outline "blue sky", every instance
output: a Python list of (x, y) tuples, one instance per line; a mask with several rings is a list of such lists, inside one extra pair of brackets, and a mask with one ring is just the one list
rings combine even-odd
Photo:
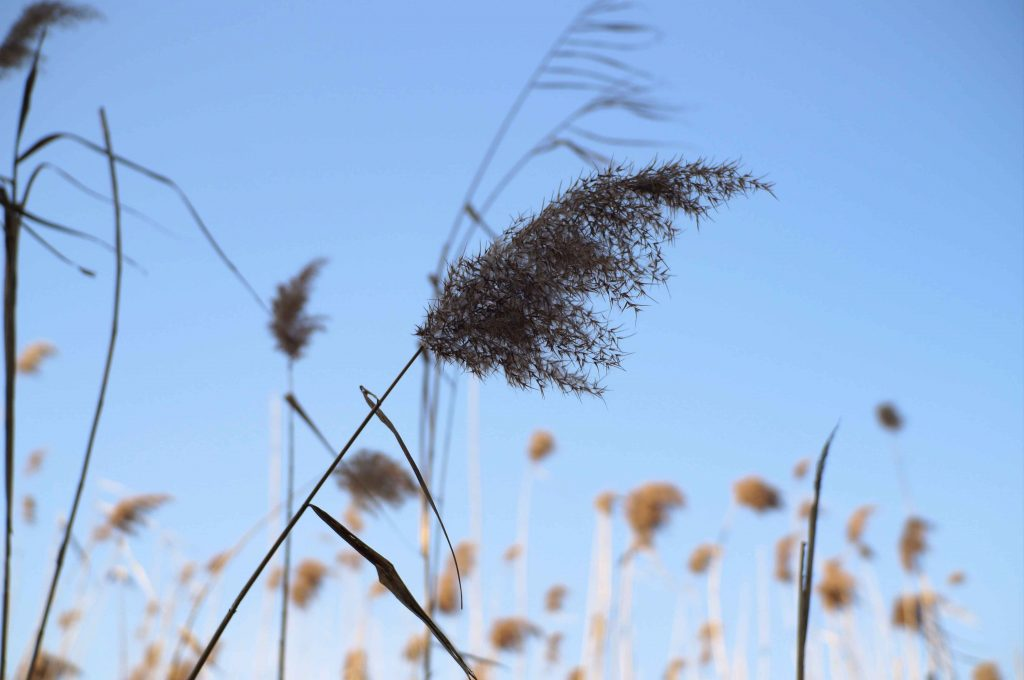
[[(499, 553), (514, 540), (516, 504), (530, 431), (552, 429), (560, 443), (534, 493), (530, 583), (533, 595), (557, 580), (571, 585), (566, 650), (577, 653), (595, 496), (606, 488), (624, 492), (647, 480), (672, 480), (686, 492), (688, 504), (658, 541), (663, 561), (681, 583), (685, 555), (717, 532), (735, 478), (757, 473), (787, 490), (788, 512), (761, 519), (737, 517), (725, 569), (727, 614), (753, 589), (754, 556), (786, 531), (803, 494), (787, 477), (795, 460), (814, 454), (836, 421), (842, 421), (825, 482), (822, 558), (840, 553), (846, 513), (865, 502), (880, 506), (867, 535), (879, 553), (877, 572), (887, 595), (902, 586), (894, 550), (903, 513), (892, 463), (892, 440), (874, 424), (874, 404), (890, 398), (907, 414), (900, 442), (917, 511), (935, 524), (927, 567), (936, 582), (957, 567), (970, 575), (954, 599), (977, 617), (974, 626), (954, 624), (955, 647), (968, 658), (995, 658), (1008, 673), (1024, 639), (1024, 514), (1022, 195), (1022, 9), (1019, 3), (872, 3), (811, 7), (797, 2), (649, 3), (636, 13), (663, 33), (659, 44), (631, 56), (659, 78), (658, 96), (680, 107), (672, 121), (652, 126), (612, 118), (599, 123), (615, 134), (664, 138), (658, 149), (618, 150), (615, 158), (645, 163), (654, 155), (735, 159), (776, 183), (776, 195), (736, 200), (698, 231), (688, 226), (669, 256), (674, 279), (637, 321), (624, 371), (610, 374), (604, 402), (512, 391), (497, 377), (482, 385), (480, 405), (485, 501), (485, 585), (489, 613), (509, 613), (511, 581)], [(297, 392), (333, 440), (341, 441), (365, 410), (357, 385), (382, 390), (414, 348), (412, 332), (428, 301), (427, 275), (487, 142), (539, 57), (579, 7), (578, 2), (467, 3), (202, 3), (189, 0), (170, 4), (102, 2), (103, 22), (51, 34), (27, 137), (64, 129), (99, 139), (98, 106), (106, 106), (117, 150), (178, 180), (233, 258), (264, 296), (314, 256), (329, 258), (312, 302), (330, 324), (296, 371)], [(128, 219), (124, 247), (147, 271), (127, 271), (120, 341), (82, 520), (82, 534), (117, 490), (170, 492), (176, 499), (155, 516), (190, 556), (202, 559), (228, 545), (267, 509), (270, 404), (284, 385), (284, 362), (274, 351), (262, 312), (220, 266), (171, 194), (126, 174), (121, 195), (174, 231), (172, 236)], [(40, 375), (20, 381), (19, 455), (41, 445), (51, 451), (41, 476), (18, 480), (18, 491), (39, 497), (39, 524), (16, 529), (15, 650), (34, 624), (58, 515), (66, 512), (95, 397), (109, 320), (111, 268), (107, 253), (79, 243), (60, 244), (100, 275), (85, 280), (27, 241), (23, 248), (21, 340), (49, 339), (61, 350)], [(578, 158), (552, 153), (529, 167), (487, 214), (495, 226), (533, 208), (584, 170)], [(642, 678), (661, 671), (672, 613), (663, 583), (653, 571), (639, 579), (636, 605)], [(110, 234), (109, 210), (50, 175), (37, 188), (35, 211), (103, 235)], [(496, 158), (490, 183), (572, 103), (565, 94), (532, 97)], [(465, 380), (459, 386), (445, 516), (454, 538), (467, 535)], [(331, 652), (318, 677), (334, 677), (353, 615), (323, 603), (297, 625)], [(81, 657), (91, 677), (107, 677), (116, 666), (117, 618), (114, 600), (101, 609)], [(377, 520), (365, 534), (405, 572), (418, 575), (411, 508), (395, 516), (405, 533)], [(262, 605), (248, 601), (225, 637), (225, 657), (245, 666)], [(414, 628), (407, 615), (377, 603), (380, 653), (391, 654)], [(65, 146), (50, 157), (105, 192), (104, 166), (98, 158)], [(414, 439), (419, 385), (411, 379), (389, 401), (388, 414)], [(331, 555), (335, 547), (310, 517), (296, 534), (298, 554)], [(216, 609), (225, 607), (259, 555), (253, 547), (228, 571)], [(300, 430), (299, 480), (313, 475), (325, 462), (322, 451)], [(0, 126), (13, 134), (21, 76), (5, 80)], [(371, 426), (362, 443), (394, 451), (386, 429)], [(791, 643), (778, 630), (776, 663), (784, 669)], [(163, 554), (144, 538), (135, 546), (142, 560)], [(345, 501), (331, 489), (322, 503), (341, 512)], [(9, 25), (19, 7), (0, 9), (0, 25)], [(317, 656), (293, 650), (297, 665)]]

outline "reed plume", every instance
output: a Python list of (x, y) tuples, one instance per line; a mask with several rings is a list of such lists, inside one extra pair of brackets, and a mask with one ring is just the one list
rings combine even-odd
[(671, 511), (685, 506), (685, 499), (680, 489), (672, 484), (664, 482), (651, 482), (638, 487), (627, 496), (625, 502), (625, 515), (634, 535), (634, 547), (645, 548), (652, 546), (655, 533), (667, 524)]
[(82, 673), (78, 667), (66, 659), (43, 651), (38, 656), (28, 676), (28, 680), (63, 680), (78, 676)]
[(876, 507), (872, 505), (862, 505), (853, 512), (848, 520), (846, 527), (846, 537), (848, 542), (856, 547), (862, 556), (866, 558), (872, 556), (872, 549), (863, 541), (863, 536), (866, 526), (868, 520)]
[(563, 608), (565, 599), (568, 594), (568, 590), (566, 586), (561, 584), (557, 584), (550, 587), (545, 593), (544, 602), (545, 611), (549, 613), (555, 613), (560, 612)]
[(948, 575), (947, 579), (947, 583), (951, 586), (958, 586), (963, 584), (966, 580), (966, 573), (962, 570), (955, 570)]
[(824, 567), (824, 573), (817, 586), (817, 590), (826, 611), (840, 611), (852, 604), (855, 598), (855, 578), (843, 568), (839, 559), (832, 559), (825, 562)]
[[(458, 580), (454, 563), (449, 559), (448, 564), (442, 572), (437, 589), (437, 607), (443, 614), (454, 614), (460, 611)], [(472, 542), (464, 541), (456, 545), (455, 552), (462, 573), (467, 576), (471, 575), (475, 566), (476, 551), (475, 546)]]
[(27, 63), (32, 56), (37, 42), (44, 32), (53, 26), (68, 26), (74, 23), (99, 17), (98, 12), (89, 6), (57, 2), (34, 2), (25, 7), (19, 17), (11, 27), (0, 46), (0, 79)]
[(897, 432), (901, 430), (904, 424), (904, 420), (902, 415), (892, 402), (883, 402), (876, 407), (876, 416), (879, 423), (883, 428), (892, 432)]
[(416, 495), (418, 487), (406, 469), (384, 453), (364, 449), (357, 452), (342, 466), (334, 472), (338, 486), (349, 493), (355, 506), (362, 510), (372, 511), (379, 505), (398, 507), (408, 499)]
[(34, 449), (29, 455), (25, 465), (24, 472), (27, 477), (37, 473), (41, 468), (45, 459), (46, 453), (45, 449), (40, 448), (38, 449)]
[(171, 500), (171, 495), (154, 493), (133, 496), (120, 500), (108, 513), (106, 519), (94, 532), (94, 539), (103, 541), (116, 531), (124, 535), (134, 535), (149, 513)]
[(551, 633), (546, 639), (545, 646), (545, 660), (548, 665), (553, 666), (558, 664), (560, 659), (561, 645), (565, 636), (560, 632)]
[(291, 588), (291, 601), (301, 608), (305, 608), (313, 601), (320, 590), (324, 579), (328, 572), (326, 565), (315, 559), (309, 558), (301, 562), (296, 568), (294, 581)]
[(65, 631), (68, 630), (74, 626), (81, 620), (82, 614), (81, 609), (74, 608), (65, 611), (60, 614), (57, 619), (58, 627)]
[(716, 642), (721, 636), (721, 627), (719, 623), (715, 621), (706, 621), (698, 628), (697, 637), (700, 644), (699, 662), (702, 666), (710, 663), (713, 657), (713, 648)]
[(417, 664), (424, 658), (427, 649), (430, 643), (429, 632), (424, 631), (413, 634), (407, 641), (403, 648), (402, 655), (406, 661), (413, 664)]
[(690, 555), (687, 562), (687, 566), (690, 572), (694, 574), (702, 574), (706, 572), (712, 561), (719, 553), (718, 545), (706, 543), (697, 546)]
[(740, 479), (733, 486), (734, 498), (739, 505), (747, 507), (760, 514), (772, 510), (782, 507), (782, 501), (780, 492), (759, 477), (751, 475)]
[(938, 603), (938, 598), (934, 593), (927, 591), (920, 593), (901, 595), (893, 603), (891, 621), (894, 626), (917, 632), (923, 629), (925, 620), (932, 617), (932, 611)]
[(577, 666), (570, 670), (567, 676), (567, 680), (586, 680), (587, 676), (585, 671), (583, 667)]
[(676, 657), (671, 660), (667, 666), (663, 676), (664, 680), (682, 680), (684, 671), (686, 667), (686, 661), (682, 658)]
[(504, 552), (502, 557), (505, 562), (512, 563), (516, 561), (522, 554), (522, 545), (516, 543), (509, 546)]
[(899, 541), (899, 552), (901, 564), (904, 570), (908, 572), (916, 572), (920, 567), (920, 559), (928, 548), (926, 535), (929, 525), (925, 520), (917, 517), (908, 517), (904, 524)]
[(974, 667), (972, 671), (972, 680), (1001, 680), (1001, 674), (999, 673), (998, 666), (993, 662), (982, 662)]
[(550, 432), (543, 430), (536, 430), (531, 436), (528, 445), (528, 455), (530, 460), (535, 463), (543, 460), (549, 456), (554, 451), (555, 445), (555, 441), (553, 436)]
[(363, 561), (359, 554), (352, 550), (342, 550), (336, 556), (335, 561), (342, 566), (353, 571), (358, 571), (362, 565)]
[(798, 461), (794, 466), (792, 472), (794, 478), (799, 480), (804, 478), (809, 470), (811, 461), (807, 457)]
[(342, 680), (368, 680), (367, 655), (363, 649), (354, 649), (347, 652), (343, 663), (342, 674)]
[[(701, 160), (692, 163), (670, 162), (635, 171), (622, 165), (580, 179), (535, 214), (517, 219), (497, 240), (476, 257), (463, 257), (450, 265), (438, 295), (416, 333), (425, 347), (442, 360), (453, 362), (481, 378), (501, 370), (512, 387), (545, 389), (553, 387), (572, 394), (602, 394), (601, 375), (622, 363), (621, 330), (612, 324), (611, 309), (638, 311), (652, 288), (667, 282), (668, 273), (661, 246), (673, 242), (677, 232), (670, 215), (681, 211), (699, 223), (730, 198), (759, 190), (771, 191), (771, 185), (739, 171), (735, 163), (712, 165)], [(601, 312), (596, 301), (605, 300), (609, 309)]]
[(504, 651), (521, 652), (528, 638), (538, 636), (542, 633), (539, 628), (524, 618), (518, 617), (497, 618), (493, 623), (490, 633), (490, 642), (497, 650)]
[(25, 495), (22, 500), (22, 517), (24, 522), (31, 525), (35, 523), (36, 517), (37, 504), (35, 498), (30, 495)]
[(314, 280), (326, 263), (325, 259), (315, 259), (305, 266), (296, 276), (284, 283), (278, 285), (276, 294), (272, 301), (271, 310), (272, 314), (269, 326), (278, 348), (289, 360), (296, 361), (301, 358), (314, 333), (325, 330), (324, 317), (310, 314), (306, 309)]
[(17, 359), (17, 372), (26, 375), (37, 374), (45, 360), (55, 355), (58, 352), (56, 346), (46, 341), (37, 341), (30, 344), (22, 350)]
[(268, 590), (276, 590), (281, 584), (283, 577), (283, 567), (279, 566), (275, 566), (268, 573), (266, 580), (266, 586)]
[(607, 491), (599, 494), (595, 499), (595, 507), (601, 514), (608, 515), (612, 513), (616, 501), (618, 497), (614, 492)]
[(793, 573), (792, 568), (794, 551), (797, 541), (797, 536), (792, 534), (781, 537), (776, 543), (775, 548), (775, 562), (774, 575), (776, 580), (785, 583), (789, 583), (793, 581)]
[(128, 680), (149, 680), (155, 676), (162, 656), (162, 645), (158, 642), (153, 642), (146, 646), (142, 658), (129, 674)]

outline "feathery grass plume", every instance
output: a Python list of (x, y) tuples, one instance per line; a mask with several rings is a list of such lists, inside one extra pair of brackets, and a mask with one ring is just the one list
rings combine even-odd
[(690, 572), (694, 574), (702, 574), (706, 572), (712, 561), (718, 554), (719, 550), (718, 545), (706, 543), (697, 546), (692, 552), (688, 559), (687, 566)]
[(651, 482), (642, 485), (628, 494), (625, 501), (625, 514), (628, 522), (634, 533), (634, 547), (644, 548), (653, 546), (654, 533), (668, 523), (670, 510), (684, 507), (685, 499), (680, 489), (675, 485), (665, 482)]
[(879, 423), (883, 428), (892, 432), (897, 432), (902, 429), (904, 422), (902, 414), (898, 411), (893, 403), (889, 402), (883, 402), (876, 407), (876, 416)]
[(212, 575), (217, 575), (221, 573), (227, 564), (234, 555), (234, 549), (228, 549), (214, 555), (206, 564), (206, 571)]
[(166, 680), (187, 680), (195, 661), (176, 661), (171, 663), (168, 669)]
[(278, 285), (276, 295), (272, 301), (272, 318), (269, 325), (277, 344), (277, 348), (292, 361), (298, 360), (302, 355), (314, 333), (325, 329), (323, 316), (309, 314), (306, 309), (313, 281), (327, 261), (323, 259), (316, 259), (307, 264), (297, 275), (285, 283)]
[(785, 583), (789, 583), (793, 581), (793, 573), (792, 568), (794, 551), (797, 541), (797, 535), (789, 534), (779, 539), (775, 546), (775, 562), (774, 575), (776, 580)]
[(178, 581), (180, 585), (185, 585), (191, 581), (195, 574), (196, 568), (196, 563), (192, 561), (187, 561), (181, 568), (178, 575)]
[(586, 674), (584, 668), (580, 666), (572, 668), (567, 676), (567, 680), (586, 680)]
[(1001, 680), (1001, 675), (996, 664), (993, 662), (983, 662), (974, 667), (972, 674), (972, 680)]
[(412, 635), (407, 641), (403, 648), (402, 655), (405, 660), (410, 663), (415, 664), (419, 663), (423, 658), (430, 643), (429, 632), (423, 631)]
[(686, 667), (686, 661), (682, 658), (676, 657), (670, 661), (664, 673), (664, 680), (682, 680), (684, 671)]
[(519, 617), (498, 618), (493, 622), (490, 634), (491, 644), (500, 651), (508, 651), (519, 652), (523, 650), (527, 638), (541, 635), (540, 629), (526, 619)]
[[(440, 291), (416, 332), (425, 348), (444, 361), (456, 363), (481, 379), (500, 370), (512, 387), (545, 389), (554, 387), (566, 393), (602, 395), (604, 389), (599, 382), (603, 374), (622, 363), (621, 329), (611, 324), (613, 311), (638, 310), (652, 288), (667, 282), (668, 273), (661, 246), (673, 242), (677, 232), (671, 214), (682, 211), (698, 223), (730, 198), (759, 190), (771, 191), (771, 185), (739, 171), (737, 163), (712, 165), (701, 160), (691, 163), (673, 161), (636, 170), (620, 165), (580, 179), (535, 214), (520, 218), (483, 252), (474, 257), (463, 257), (450, 265)], [(598, 300), (607, 302), (607, 310), (599, 309)]]
[(518, 544), (513, 544), (504, 551), (502, 558), (505, 562), (510, 563), (514, 562), (522, 555), (522, 546)]
[(368, 680), (368, 668), (366, 652), (362, 649), (353, 649), (346, 653), (343, 664), (342, 675), (342, 680)]
[(713, 647), (715, 642), (721, 634), (721, 626), (716, 621), (706, 621), (698, 628), (697, 637), (700, 644), (699, 661), (700, 665), (706, 665), (711, 662), (713, 655)]
[(920, 558), (928, 549), (926, 533), (930, 526), (925, 520), (917, 517), (909, 517), (905, 522), (899, 541), (899, 552), (901, 564), (906, 572), (916, 572), (920, 567)]
[(291, 600), (301, 608), (307, 607), (313, 600), (320, 590), (323, 581), (328, 571), (326, 565), (315, 559), (310, 558), (304, 560), (296, 567), (294, 580), (291, 590)]
[(57, 619), (58, 627), (62, 630), (66, 631), (70, 629), (80, 621), (82, 614), (81, 609), (74, 608), (65, 611), (60, 614)]
[(38, 472), (41, 468), (46, 455), (46, 450), (41, 448), (34, 450), (30, 453), (25, 465), (24, 473), (26, 476), (30, 476)]
[(368, 597), (371, 599), (375, 599), (388, 592), (387, 588), (384, 585), (377, 581), (374, 581), (370, 586), (368, 590)]
[(799, 480), (804, 478), (809, 470), (811, 461), (807, 457), (798, 461), (794, 466), (792, 472), (794, 478)]
[(44, 341), (37, 341), (28, 345), (17, 358), (17, 369), (18, 373), (28, 375), (37, 374), (45, 360), (57, 353), (57, 348), (51, 343)]
[(142, 659), (139, 662), (132, 670), (128, 677), (128, 680), (149, 680), (154, 677), (162, 655), (162, 645), (158, 642), (152, 642), (145, 648)]
[(555, 441), (553, 436), (550, 432), (543, 430), (537, 430), (531, 434), (528, 445), (528, 453), (529, 459), (533, 462), (539, 462), (545, 459), (554, 451), (555, 445)]
[[(443, 614), (454, 614), (460, 611), (458, 580), (454, 564), (449, 557), (447, 565), (443, 571), (440, 578), (437, 591), (437, 607)], [(476, 552), (475, 545), (467, 540), (458, 544), (455, 549), (455, 554), (463, 574), (467, 576), (472, 573), (475, 564)]]
[(760, 513), (780, 508), (782, 504), (781, 496), (778, 490), (767, 483), (759, 477), (753, 475), (742, 478), (734, 483), (733, 489), (736, 502), (741, 505)]
[(955, 570), (948, 575), (947, 579), (947, 583), (951, 586), (958, 586), (963, 584), (966, 580), (966, 575), (964, 571), (960, 570)]
[(855, 598), (855, 580), (853, 576), (844, 570), (839, 559), (833, 559), (825, 561), (823, 577), (818, 581), (817, 590), (826, 611), (840, 611), (852, 604)]
[(340, 565), (352, 571), (358, 571), (362, 565), (363, 561), (359, 554), (352, 550), (342, 550), (336, 556), (336, 562)]
[(82, 673), (79, 668), (68, 660), (44, 651), (38, 657), (31, 671), (28, 675), (28, 680), (61, 680), (78, 676)]
[(352, 502), (346, 509), (343, 514), (343, 517), (347, 526), (351, 527), (352, 531), (361, 531), (364, 527), (364, 523), (361, 512), (356, 504)]
[(271, 569), (266, 578), (266, 586), (268, 590), (276, 590), (280, 585), (283, 578), (283, 566), (276, 566)]
[(894, 601), (891, 620), (893, 626), (907, 629), (916, 632), (922, 629), (925, 617), (933, 617), (931, 610), (938, 604), (938, 598), (934, 593), (926, 591), (921, 593), (901, 595)]
[(557, 584), (552, 586), (546, 591), (544, 600), (545, 602), (545, 610), (550, 613), (556, 613), (563, 609), (565, 599), (568, 593), (567, 587), (562, 584)]
[(549, 665), (553, 666), (559, 663), (560, 658), (561, 646), (564, 636), (561, 632), (556, 632), (549, 635), (546, 639), (545, 660)]
[(105, 540), (115, 531), (125, 535), (134, 535), (139, 526), (144, 522), (146, 515), (172, 499), (168, 494), (143, 494), (122, 499), (109, 511), (105, 522), (98, 527), (94, 533), (95, 540)]
[(607, 491), (599, 494), (595, 499), (595, 508), (601, 513), (605, 515), (609, 515), (613, 512), (616, 501), (618, 497), (614, 492)]
[[(799, 504), (797, 511), (797, 515), (801, 520), (805, 520), (809, 517), (814, 504), (813, 499), (805, 499)], [(819, 514), (823, 514), (823, 510), (819, 506)]]
[(357, 452), (335, 471), (336, 480), (340, 488), (349, 493), (355, 506), (362, 510), (371, 512), (381, 503), (397, 508), (408, 499), (416, 495), (418, 487), (404, 467), (385, 454), (364, 449)]
[(863, 535), (866, 527), (867, 521), (875, 510), (875, 506), (870, 504), (861, 506), (854, 511), (848, 520), (846, 527), (846, 537), (848, 542), (857, 547), (861, 555), (866, 558), (872, 555), (871, 547), (867, 546), (863, 539)]
[(97, 11), (88, 6), (57, 2), (34, 2), (25, 7), (19, 17), (11, 27), (0, 46), (0, 80), (29, 61), (35, 50), (35, 46), (42, 33), (51, 27), (72, 24), (76, 22), (100, 17)]
[(31, 525), (35, 523), (37, 504), (35, 498), (30, 495), (25, 495), (22, 500), (22, 517), (24, 522)]

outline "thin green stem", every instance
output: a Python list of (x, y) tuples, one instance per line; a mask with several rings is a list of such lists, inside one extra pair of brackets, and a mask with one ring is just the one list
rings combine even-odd
[[(291, 539), (290, 535), (285, 539), (284, 550), (284, 561), (281, 585), (282, 606), (281, 610), (278, 653), (278, 680), (284, 680), (285, 676), (289, 603), (290, 578), (291, 572)], [(291, 517), (293, 512), (294, 478), (294, 409), (289, 409), (288, 418), (287, 443), (287, 466), (286, 517)], [(287, 370), (288, 393), (293, 394), (293, 387), (294, 361), (289, 358)]]

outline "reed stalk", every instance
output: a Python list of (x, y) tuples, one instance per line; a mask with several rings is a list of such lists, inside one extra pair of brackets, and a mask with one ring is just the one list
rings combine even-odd
[[(284, 560), (281, 584), (281, 606), (278, 648), (278, 661), (277, 674), (278, 680), (284, 680), (285, 676), (289, 603), (290, 578), (291, 574), (291, 539), (290, 535), (285, 539), (284, 550)], [(294, 410), (289, 408), (287, 424), (287, 458), (285, 516), (289, 517), (293, 514), (295, 437), (294, 427)], [(287, 363), (287, 371), (288, 393), (293, 394), (294, 361), (289, 359)]]

